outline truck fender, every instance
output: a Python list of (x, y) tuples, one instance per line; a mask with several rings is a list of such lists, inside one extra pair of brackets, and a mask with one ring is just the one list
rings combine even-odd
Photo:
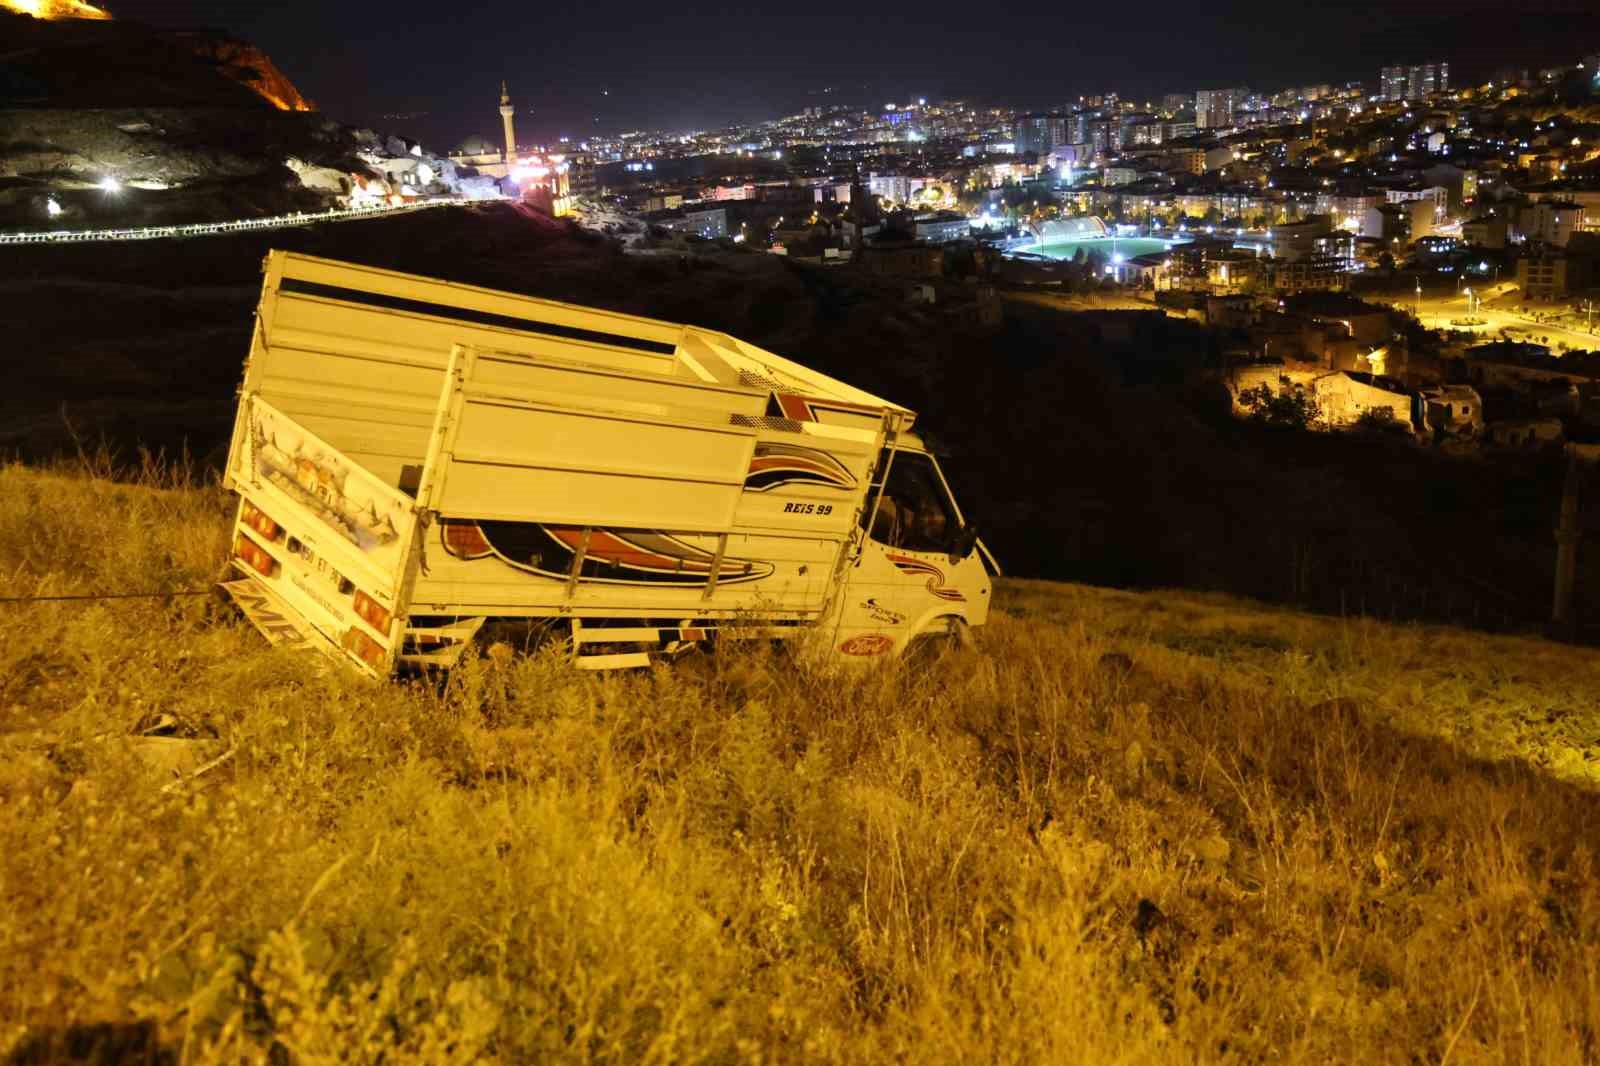
[(956, 647), (967, 647), (971, 641), (970, 626), (964, 614), (935, 606), (919, 617), (916, 625), (908, 629), (910, 634), (902, 653), (921, 642), (950, 637)]

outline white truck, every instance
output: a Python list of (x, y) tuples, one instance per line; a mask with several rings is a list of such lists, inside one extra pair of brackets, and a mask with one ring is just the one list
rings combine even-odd
[(472, 642), (559, 630), (583, 669), (641, 666), (717, 638), (814, 639), (841, 656), (861, 659), (898, 653), (922, 636), (962, 633), (987, 621), (993, 562), (962, 518), (934, 458), (911, 431), (914, 413), (722, 333), (279, 251), (269, 254), (224, 477), (239, 498), (226, 591), (270, 641), (317, 648), (379, 677), (407, 668), (450, 667)]

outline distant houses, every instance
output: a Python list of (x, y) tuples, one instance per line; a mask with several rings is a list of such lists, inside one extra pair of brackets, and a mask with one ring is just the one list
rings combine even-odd
[(1239, 415), (1253, 414), (1263, 385), (1275, 396), (1294, 392), (1315, 401), (1316, 424), (1330, 430), (1379, 423), (1406, 428), (1417, 440), (1493, 449), (1536, 450), (1576, 438), (1600, 441), (1600, 352), (1553, 356), (1545, 345), (1500, 341), (1452, 350), (1443, 359), (1411, 354), (1388, 309), (1367, 304), (1343, 294), (1301, 294), (1273, 307), (1247, 297), (1209, 297), (1204, 311), (1208, 324), (1222, 332), (1227, 360), (1223, 376)]

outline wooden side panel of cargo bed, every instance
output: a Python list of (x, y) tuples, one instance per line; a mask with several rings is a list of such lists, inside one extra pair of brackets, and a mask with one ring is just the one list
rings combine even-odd
[(731, 531), (753, 457), (757, 433), (752, 426), (736, 424), (732, 414), (758, 414), (765, 398), (761, 392), (581, 364), (564, 364), (463, 348), (453, 367), (460, 381), (442, 414), (442, 452), (433, 472), (432, 506), (445, 517), (692, 532)]

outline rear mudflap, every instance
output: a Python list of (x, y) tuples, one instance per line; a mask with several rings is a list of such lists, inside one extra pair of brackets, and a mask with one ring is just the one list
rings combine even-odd
[(342, 661), (345, 657), (337, 645), (313, 626), (301, 618), (276, 594), (263, 583), (249, 575), (218, 583), (254, 627), (274, 646), (300, 650), (316, 650)]

